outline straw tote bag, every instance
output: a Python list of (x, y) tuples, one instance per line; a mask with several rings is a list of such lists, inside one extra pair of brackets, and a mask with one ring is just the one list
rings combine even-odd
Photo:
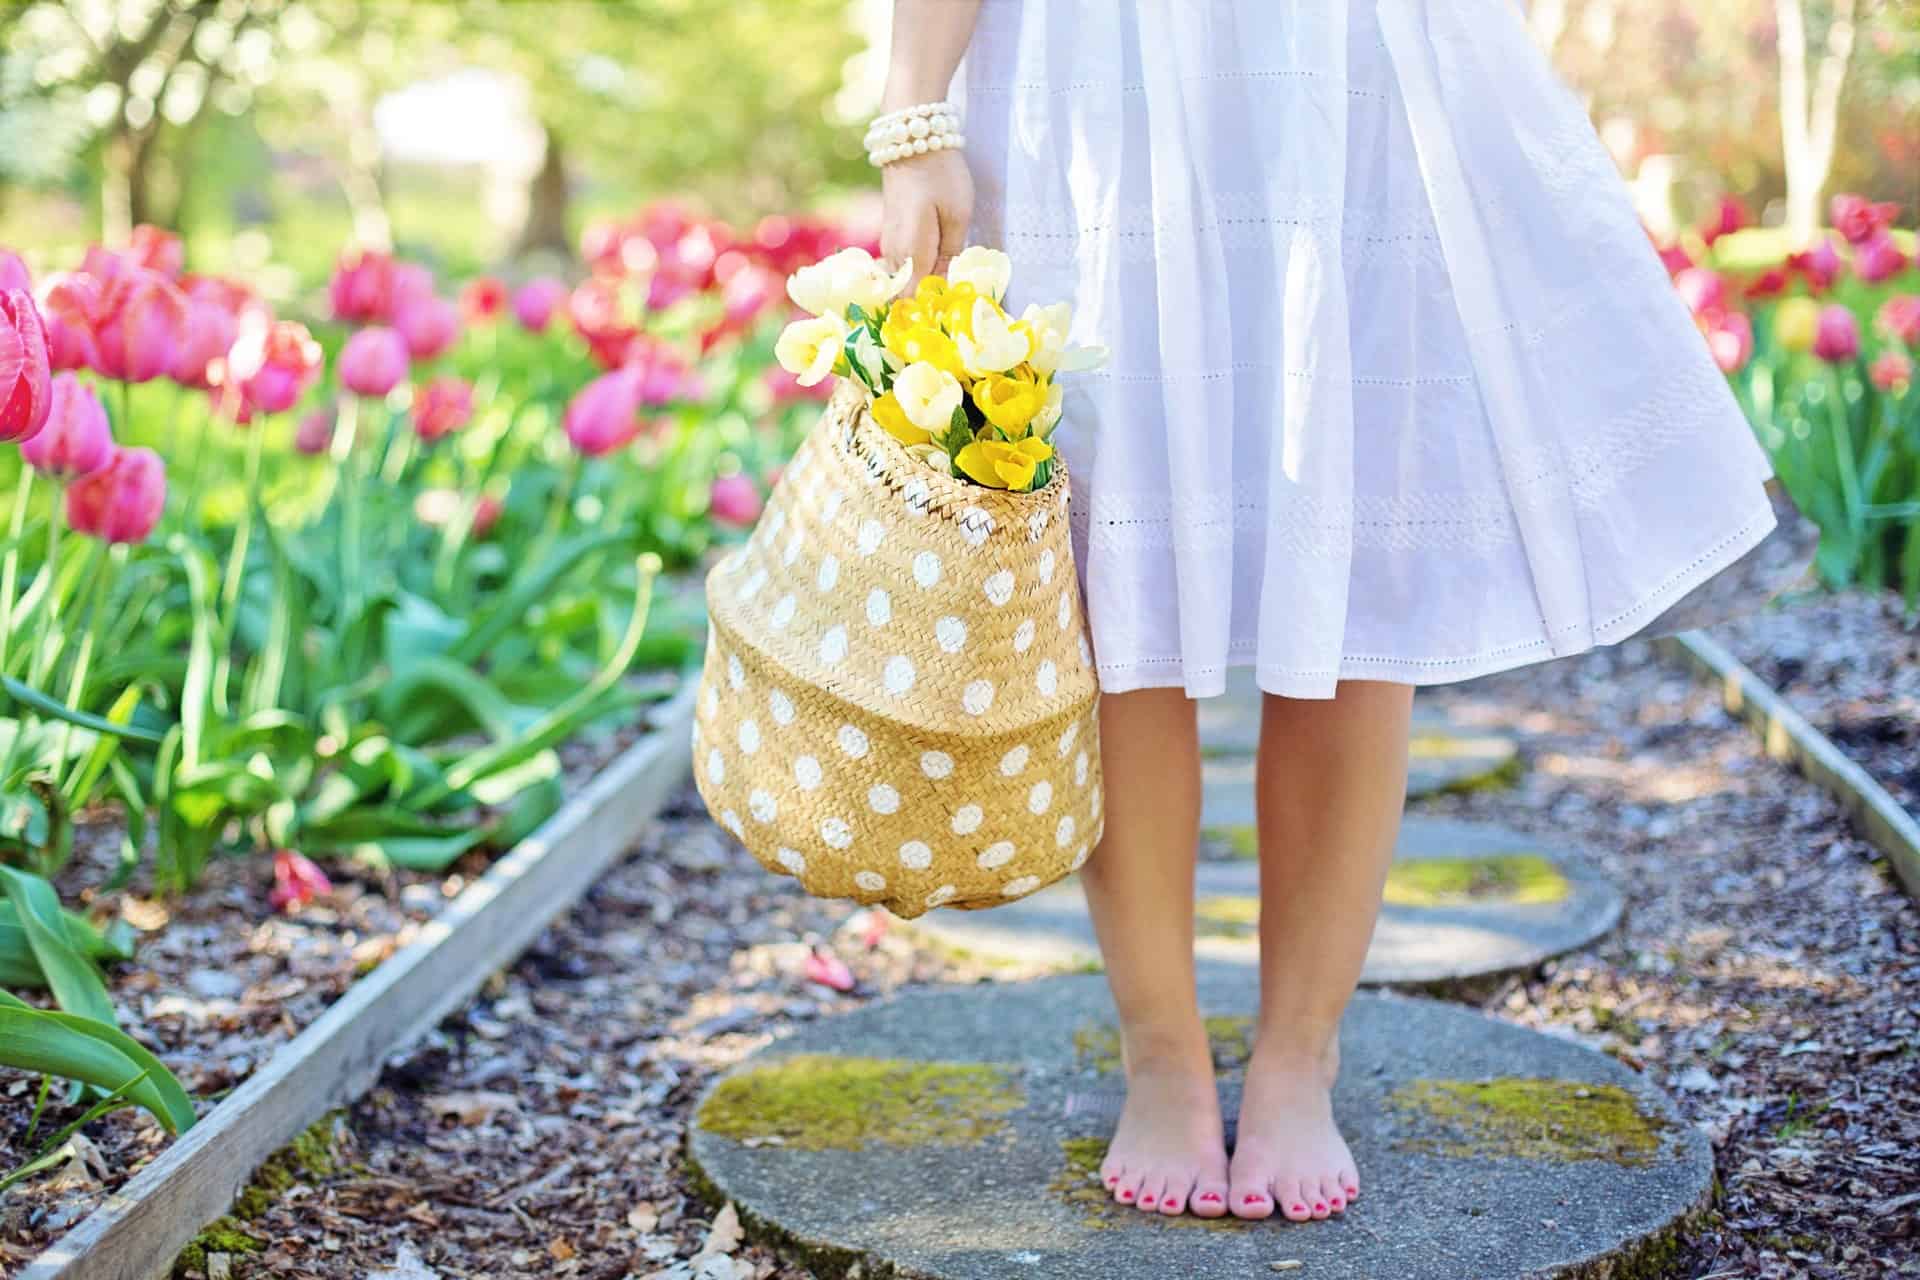
[(796, 877), (808, 894), (878, 904), (907, 919), (936, 907), (983, 908), (1024, 896), (1080, 868), (1103, 829), (1096, 686), (1068, 533), (1068, 475), (1062, 464), (1042, 491), (1020, 495), (978, 487), (929, 469), (872, 420), (858, 387), (844, 383), (778, 483), (751, 540), (718, 562), (707, 579), (710, 632), (693, 734), (695, 781), (712, 815), (771, 870)]

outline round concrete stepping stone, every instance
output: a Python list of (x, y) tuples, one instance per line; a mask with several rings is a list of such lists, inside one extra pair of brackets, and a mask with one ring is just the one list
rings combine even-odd
[[(1166, 1277), (1255, 1277), (1290, 1259), (1312, 1280), (1444, 1280), (1649, 1274), (1679, 1225), (1705, 1205), (1713, 1167), (1707, 1139), (1678, 1119), (1669, 1101), (1623, 1065), (1578, 1045), (1433, 1001), (1362, 993), (1342, 1025), (1343, 1074), (1334, 1109), (1362, 1172), (1363, 1194), (1343, 1218), (1303, 1224), (1161, 1217), (1110, 1204), (1095, 1174), (1120, 1101), (1111, 1006), (1098, 976), (923, 991), (810, 1025), (747, 1060), (709, 1090), (696, 1112), (687, 1147), (696, 1173), (739, 1208), (753, 1232), (784, 1242), (821, 1274), (864, 1273), (948, 1280), (1162, 1280)], [(1223, 1108), (1233, 1116), (1255, 993), (1244, 977), (1213, 975), (1201, 983), (1223, 1069)]]
[[(1404, 823), (1380, 918), (1361, 979), (1365, 984), (1437, 984), (1529, 970), (1547, 959), (1583, 947), (1615, 928), (1624, 907), (1620, 893), (1580, 857), (1545, 847), (1540, 840), (1490, 825), (1412, 818)], [(1100, 956), (1079, 880), (1075, 877), (1030, 896), (987, 911), (930, 913), (908, 926), (935, 945), (972, 960), (1061, 971), (1098, 967)], [(1246, 857), (1200, 863), (1196, 880), (1196, 955), (1202, 965), (1250, 970), (1257, 964), (1257, 874), (1250, 828), (1213, 828), (1207, 837)]]

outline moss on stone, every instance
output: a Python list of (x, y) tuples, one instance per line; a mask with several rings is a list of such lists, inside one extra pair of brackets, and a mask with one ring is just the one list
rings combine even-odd
[[(1203, 1019), (1216, 1069), (1231, 1071), (1243, 1067), (1251, 1055), (1253, 1034), (1251, 1018), (1243, 1015), (1215, 1015)], [(1118, 1074), (1123, 1066), (1118, 1028), (1107, 1025), (1086, 1024), (1076, 1028), (1073, 1037), (1075, 1059), (1080, 1068), (1106, 1074)]]
[(1389, 869), (1383, 900), (1390, 905), (1417, 907), (1441, 907), (1487, 902), (1526, 904), (1564, 902), (1571, 894), (1571, 883), (1549, 859), (1539, 853), (1508, 853), (1479, 856), (1434, 857), (1396, 860)]
[(1109, 1140), (1096, 1137), (1071, 1137), (1061, 1142), (1062, 1162), (1060, 1170), (1048, 1185), (1048, 1191), (1068, 1207), (1083, 1212), (1082, 1225), (1092, 1229), (1110, 1229), (1129, 1225), (1242, 1229), (1253, 1224), (1235, 1217), (1203, 1218), (1191, 1214), (1158, 1215), (1115, 1203), (1099, 1179), (1099, 1170), (1109, 1147)]
[(1395, 1143), (1400, 1150), (1465, 1158), (1514, 1158), (1553, 1162), (1605, 1161), (1637, 1167), (1651, 1163), (1660, 1150), (1664, 1121), (1645, 1112), (1633, 1094), (1621, 1087), (1555, 1079), (1508, 1077), (1482, 1081), (1420, 1079), (1398, 1087), (1389, 1098), (1389, 1107), (1413, 1119), (1417, 1131)]
[(900, 1147), (974, 1144), (1004, 1127), (1006, 1115), (1024, 1105), (1024, 1094), (1009, 1069), (989, 1064), (931, 1062), (803, 1053), (730, 1077), (717, 1086), (700, 1108), (697, 1123), (709, 1132), (736, 1140), (779, 1138), (785, 1145), (812, 1150), (860, 1150), (873, 1143)]
[[(1507, 741), (1499, 738), (1429, 731), (1412, 735), (1409, 745), (1409, 762), (1414, 775), (1413, 789), (1422, 794), (1467, 793), (1504, 787), (1517, 779), (1521, 768), (1518, 755)], [(1462, 765), (1468, 766), (1465, 772), (1436, 780), (1420, 777), (1424, 766), (1444, 768), (1450, 772)]]
[(247, 1232), (246, 1224), (261, 1217), (285, 1192), (297, 1184), (318, 1182), (338, 1169), (337, 1149), (344, 1132), (343, 1112), (333, 1111), (312, 1125), (264, 1162), (235, 1200), (231, 1213), (206, 1227), (176, 1258), (171, 1272), (176, 1279), (205, 1274), (208, 1255), (217, 1253), (246, 1254), (264, 1249), (264, 1243)]

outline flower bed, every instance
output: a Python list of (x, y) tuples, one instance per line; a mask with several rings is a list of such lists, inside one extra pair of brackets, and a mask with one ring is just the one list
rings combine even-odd
[[(345, 255), (309, 325), (274, 314), (244, 283), (184, 274), (180, 241), (145, 228), (119, 253), (95, 248), (79, 268), (32, 283), (21, 261), (0, 251), (0, 433), (22, 445), (0, 468), (9, 489), (0, 618), (0, 970), (23, 999), (0, 1001), (0, 1085), (9, 1117), (0, 1162), (50, 1177), (51, 1195), (10, 1196), (0, 1229), (9, 1248), (41, 1243), (393, 949), (456, 888), (556, 810), (566, 794), (629, 741), (645, 707), (669, 695), (700, 639), (700, 601), (675, 571), (693, 568), (724, 529), (749, 523), (812, 398), (770, 366), (781, 275), (850, 238), (829, 223), (770, 218), (745, 238), (665, 204), (590, 234), (583, 282), (477, 280), (450, 294), (420, 265), (369, 252)], [(131, 1100), (144, 1110), (99, 1120)]]

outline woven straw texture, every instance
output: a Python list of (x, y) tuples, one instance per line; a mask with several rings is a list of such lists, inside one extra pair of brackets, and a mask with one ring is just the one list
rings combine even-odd
[(749, 542), (720, 561), (707, 579), (710, 634), (693, 737), (696, 782), (709, 811), (769, 869), (796, 876), (809, 894), (878, 904), (907, 919), (939, 906), (980, 909), (1026, 895), (1081, 867), (1103, 830), (1095, 681), (1068, 537), (1068, 479), (1063, 465), (1039, 494), (1015, 495), (982, 489), (929, 471), (872, 421), (856, 388), (843, 386), (789, 466)]

